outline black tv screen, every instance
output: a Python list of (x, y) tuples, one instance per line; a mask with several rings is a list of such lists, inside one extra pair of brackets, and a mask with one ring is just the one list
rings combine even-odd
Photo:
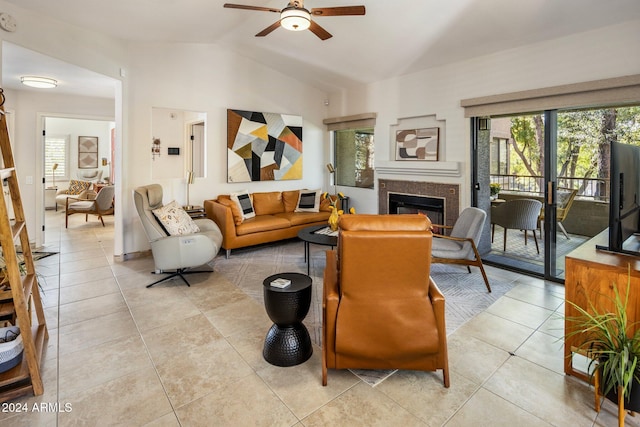
[(640, 208), (639, 202), (640, 180), (640, 146), (615, 142), (611, 142), (611, 166), (609, 232), (609, 250), (616, 252), (626, 253), (634, 255), (640, 255)]

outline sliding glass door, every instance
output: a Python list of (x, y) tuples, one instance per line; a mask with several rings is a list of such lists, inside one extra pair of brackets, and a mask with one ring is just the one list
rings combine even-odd
[[(475, 205), (487, 210), (491, 232), (486, 238), (492, 240), (491, 245), (484, 245), (483, 258), (485, 262), (559, 281), (564, 280), (564, 259), (567, 254), (608, 227), (609, 196), (609, 147), (612, 140), (640, 145), (640, 106), (591, 109), (555, 110), (526, 114), (473, 119)], [(542, 203), (534, 236), (531, 230), (512, 228), (500, 218), (505, 216), (499, 211), (509, 211), (509, 216), (519, 215), (510, 202), (517, 199), (537, 200)]]

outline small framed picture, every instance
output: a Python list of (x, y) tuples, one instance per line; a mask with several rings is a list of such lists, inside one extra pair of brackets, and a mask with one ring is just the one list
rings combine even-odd
[(396, 160), (421, 161), (438, 161), (439, 145), (439, 128), (435, 127), (431, 128), (409, 129), (396, 131), (396, 138), (395, 142), (396, 148)]
[(85, 169), (90, 169), (98, 167), (98, 137), (90, 136), (78, 136), (78, 168)]

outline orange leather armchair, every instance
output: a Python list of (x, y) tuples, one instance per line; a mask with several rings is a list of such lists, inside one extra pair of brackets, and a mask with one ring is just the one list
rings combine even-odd
[(322, 382), (327, 385), (327, 369), (403, 369), (432, 371), (443, 369), (445, 387), (449, 387), (447, 344), (445, 324), (445, 299), (430, 275), (432, 234), (430, 221), (425, 215), (342, 215), (339, 223), (340, 231), (337, 251), (327, 251), (327, 261), (324, 273), (322, 367)]

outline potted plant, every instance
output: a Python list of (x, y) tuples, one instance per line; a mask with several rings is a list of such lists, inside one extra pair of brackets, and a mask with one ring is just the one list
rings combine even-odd
[(501, 186), (497, 183), (490, 183), (490, 196), (491, 200), (495, 200), (501, 190)]
[[(593, 301), (589, 301), (587, 310), (570, 301), (567, 302), (580, 314), (574, 317), (567, 317), (567, 321), (575, 325), (568, 333), (569, 337), (579, 335), (582, 341), (579, 349), (584, 351), (591, 360), (589, 364), (589, 370), (592, 380), (595, 375), (596, 397), (600, 394), (617, 403), (619, 407), (619, 418), (620, 426), (624, 425), (624, 410), (640, 411), (640, 330), (638, 322), (629, 322), (627, 314), (628, 299), (630, 284), (630, 269), (629, 271), (625, 294), (621, 295), (620, 291), (614, 282), (614, 298), (602, 296), (608, 303), (608, 310), (597, 307)], [(597, 399), (595, 410), (599, 410), (599, 400)]]

